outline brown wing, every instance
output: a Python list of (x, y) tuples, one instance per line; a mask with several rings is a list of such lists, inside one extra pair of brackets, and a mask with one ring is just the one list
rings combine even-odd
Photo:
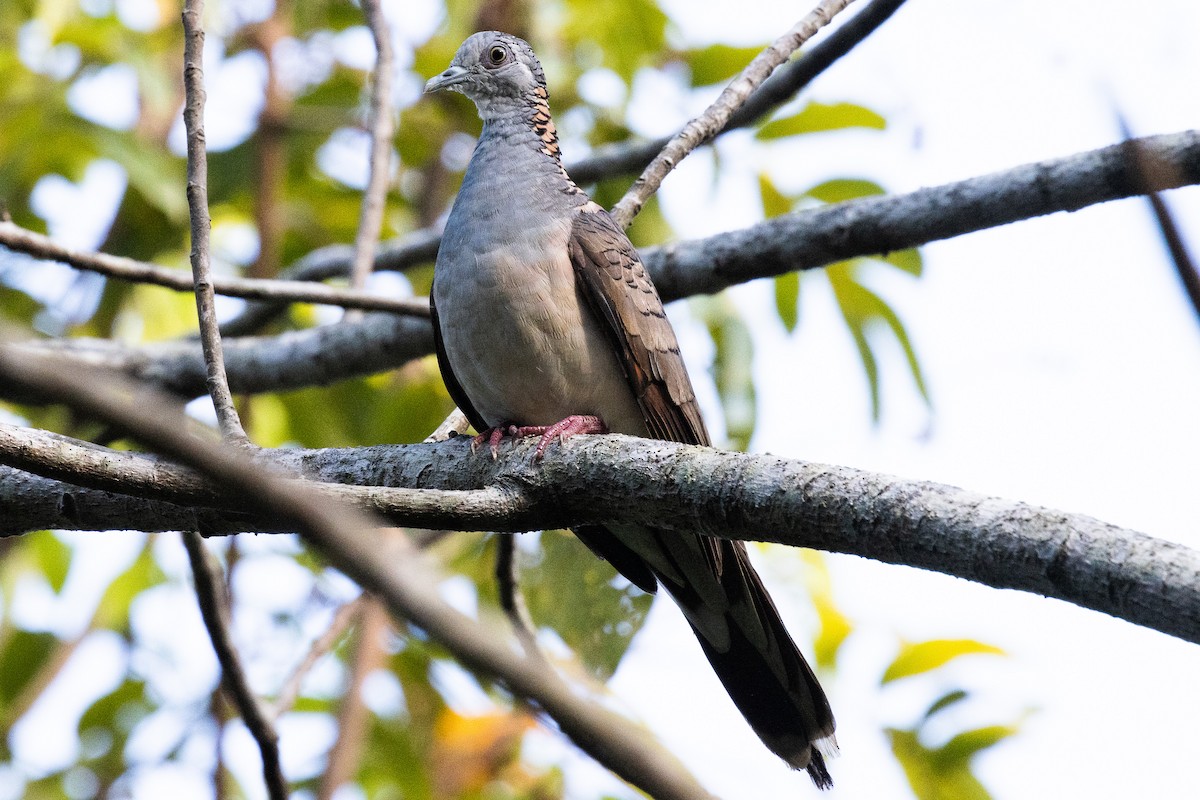
[(467, 418), (476, 431), (481, 433), (487, 429), (487, 423), (476, 410), (455, 376), (446, 352), (440, 328), (439, 318), (434, 299), (434, 292), (431, 286), (429, 297), (436, 356), (439, 367), (446, 388), (452, 399)]
[[(821, 753), (811, 743), (833, 735), (834, 721), (822, 689), (788, 632), (740, 542), (623, 526), (583, 531), (583, 540), (640, 586), (642, 582), (626, 571), (630, 566), (613, 560), (632, 551), (642, 581), (647, 571), (671, 593), (692, 626), (709, 661), (739, 709), (763, 741), (793, 767), (806, 768), (819, 788), (832, 784)], [(600, 206), (589, 202), (577, 215), (569, 242), (570, 257), (582, 295), (608, 334), (643, 413), (651, 435), (668, 440), (705, 445), (710, 444), (674, 334), (654, 286), (626, 235)]]
[(642, 410), (651, 435), (660, 439), (706, 445), (710, 443), (679, 348), (676, 337), (654, 286), (629, 239), (603, 208), (592, 201), (581, 208), (575, 219), (568, 247), (578, 286), (594, 314), (601, 321), (618, 355), (628, 381)]

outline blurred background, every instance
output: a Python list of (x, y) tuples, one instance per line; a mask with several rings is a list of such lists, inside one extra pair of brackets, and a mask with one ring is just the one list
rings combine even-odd
[[(1197, 547), (1200, 332), (1144, 200), (1127, 200), (989, 230), (878, 259), (859, 259), (670, 306), (713, 436), (722, 446), (893, 473), (1078, 512)], [(815, 656), (839, 722), (834, 798), (1188, 797), (1196, 792), (1190, 756), (1200, 749), (1200, 648), (1090, 611), (916, 570), (771, 546), (751, 549), (802, 650)], [(1138, 135), (1193, 129), (1200, 118), (1200, 6), (1187, 0), (1148, 0), (1133, 10), (1115, 0), (979, 0), (969, 3), (909, 0), (881, 29), (760, 126), (729, 133), (683, 162), (630, 229), (639, 246), (712, 235), (793, 210), (870, 194), (900, 193), (1119, 142), (1118, 112)], [(175, 534), (41, 532), (0, 543), (0, 798), (264, 798), (256, 747), (217, 690), (218, 670), (196, 608), (186, 557)], [(638, 797), (413, 630), (392, 627), (355, 587), (288, 536), (244, 536), (210, 543), (229, 569), (236, 637), (257, 692), (275, 699), (314, 641), (339, 620), (352, 622), (306, 676), (279, 719), (285, 773), (302, 798)], [(75, 247), (188, 268), (179, 7), (164, 0), (12, 0), (0, 8), (0, 202), (13, 221)], [(512, 0), (493, 2), (384, 2), (393, 37), (398, 124), (384, 238), (436, 225), (450, 203), (481, 123), (464, 97), (421, 98), (421, 88), (474, 29), (501, 28), (529, 38), (544, 63), (567, 162), (614, 143), (672, 133), (705, 107), (754, 54), (808, 11), (808, 5), (757, 0)], [(353, 243), (367, 168), (367, 103), (375, 50), (357, 5), (333, 1), (209, 0), (205, 70), (214, 258), (223, 273), (271, 277), (322, 245)], [(719, 797), (748, 798), (817, 794), (762, 747), (722, 692), (678, 612), (621, 582), (567, 534), (521, 535), (522, 580), (543, 645), (566, 673), (606, 681), (613, 706), (646, 725)], [(451, 408), (431, 357), (382, 375), (243, 399), (250, 435), (262, 446), (347, 446), (422, 440)], [(0, 319), (34, 337), (103, 337), (131, 345), (188, 336), (196, 329), (192, 296), (88, 275), (0, 248)], [(444, 595), (462, 609), (505, 626), (496, 606), (490, 537), (457, 534), (420, 539), (445, 565)], [(57, 408), (0, 404), (0, 418), (89, 438), (101, 431)], [(1194, 253), (1200, 248), (1200, 189), (1164, 196)], [(372, 277), (376, 291), (424, 296), (433, 270), (429, 265)], [(337, 321), (336, 309), (296, 306), (258, 332), (265, 335)], [(609, 207), (635, 177), (615, 174), (586, 188)], [(223, 298), (220, 311), (231, 318), (242, 304)]]

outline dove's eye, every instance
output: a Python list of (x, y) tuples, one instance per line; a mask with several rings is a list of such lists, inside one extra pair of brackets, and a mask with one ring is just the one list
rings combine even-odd
[(503, 64), (506, 59), (508, 54), (506, 49), (499, 45), (493, 45), (488, 52), (488, 58), (491, 65), (496, 66)]

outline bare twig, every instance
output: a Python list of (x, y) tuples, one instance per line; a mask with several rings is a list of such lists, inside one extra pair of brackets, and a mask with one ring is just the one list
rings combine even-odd
[(182, 16), (185, 40), (184, 66), (185, 104), (183, 113), (187, 143), (187, 193), (191, 226), (191, 260), (199, 322), (200, 335), (207, 370), (206, 385), (214, 405), (222, 437), (238, 443), (247, 441), (228, 383), (217, 321), (209, 255), (210, 220), (207, 201), (207, 159), (203, 116), (206, 97), (203, 76), (204, 31), (202, 25), (204, 0), (185, 0)]
[(259, 246), (257, 256), (246, 272), (253, 278), (272, 278), (279, 272), (286, 229), (287, 207), (285, 192), (288, 163), (288, 137), (287, 122), (293, 99), (280, 78), (280, 67), (275, 57), (277, 44), (290, 36), (293, 12), (288, 1), (275, 2), (271, 15), (260, 23), (247, 26), (245, 33), (250, 43), (261, 55), (266, 71), (263, 102), (253, 137), (253, 155), (256, 172), (253, 190), (253, 210)]
[(326, 630), (314, 640), (305, 656), (284, 682), (276, 698), (267, 712), (269, 718), (274, 721), (291, 709), (299, 695), (303, 682), (319, 660), (333, 649), (346, 631), (360, 617), (365, 597), (361, 595), (355, 599), (341, 605), (338, 609)]
[(363, 196), (358, 228), (355, 241), (354, 261), (350, 277), (351, 288), (362, 289), (374, 265), (376, 248), (381, 230), (387, 190), (390, 179), (390, 165), (394, 124), (391, 106), (391, 95), (393, 60), (389, 25), (377, 0), (361, 0), (361, 8), (372, 34), (377, 54), (371, 89), (371, 139), (368, 183)]
[(1124, 146), (1134, 174), (1151, 207), (1167, 250), (1194, 312), (1200, 315), (1200, 276), (1195, 261), (1189, 253), (1181, 231), (1163, 198), (1153, 188), (1178, 179), (1178, 169), (1145, 148), (1133, 136), (1124, 117), (1118, 113), (1118, 123), (1124, 139)]
[(364, 515), (355, 508), (291, 488), (260, 462), (249, 458), (240, 450), (182, 434), (184, 416), (176, 405), (142, 396), (132, 400), (127, 382), (57, 369), (0, 347), (0, 378), (32, 385), (109, 424), (133, 432), (135, 437), (162, 453), (187, 463), (226, 490), (236, 489), (257, 499), (265, 512), (292, 520), (306, 538), (326, 555), (336, 567), (387, 603), (390, 610), (426, 631), (469, 668), (495, 677), (517, 695), (531, 700), (557, 723), (559, 729), (581, 748), (625, 780), (662, 800), (691, 800), (710, 797), (689, 773), (644, 731), (598, 703), (584, 699), (556, 673), (542, 663), (517, 654), (512, 643), (442, 601), (429, 566), (401, 536), (395, 543), (406, 551), (399, 557), (380, 558), (379, 520)]
[(220, 568), (205, 547), (202, 537), (196, 531), (185, 531), (181, 536), (191, 564), (197, 598), (203, 619), (222, 670), (222, 682), (259, 748), (263, 764), (263, 777), (271, 800), (287, 800), (288, 791), (279, 760), (278, 735), (259, 701), (252, 692), (229, 632), (230, 624), (225, 585)]
[(665, 176), (693, 150), (708, 141), (724, 128), (733, 114), (781, 63), (786, 61), (795, 51), (849, 4), (853, 0), (821, 0), (817, 7), (754, 59), (725, 89), (714, 103), (699, 116), (687, 123), (646, 169), (612, 210), (613, 217), (622, 227), (627, 227), (649, 197), (656, 192)]
[(340, 703), (337, 723), (338, 735), (330, 751), (326, 767), (318, 783), (317, 800), (332, 800), (338, 788), (353, 778), (361, 761), (368, 733), (370, 715), (362, 694), (363, 683), (371, 673), (384, 666), (386, 658), (385, 640), (390, 624), (387, 607), (376, 597), (365, 595), (363, 599), (357, 642), (350, 663), (350, 675)]
[[(55, 261), (117, 279), (156, 285), (179, 291), (195, 291), (193, 278), (183, 271), (109, 254), (81, 251), (59, 244), (47, 236), (22, 228), (11, 222), (0, 222), (0, 245), (36, 258)], [(334, 287), (310, 281), (212, 276), (213, 291), (217, 294), (248, 299), (277, 301), (282, 303), (303, 302), (390, 312), (421, 317), (429, 317), (428, 302), (424, 300), (390, 298), (359, 291)]]
[(537, 644), (535, 629), (522, 593), (519, 586), (518, 573), (515, 556), (515, 533), (497, 533), (496, 538), (496, 558), (495, 573), (497, 581), (500, 605), (510, 621), (515, 633), (530, 657), (543, 657), (540, 649)]
[(461, 409), (455, 408), (450, 414), (424, 441), (428, 443), (444, 441), (455, 435), (463, 434), (468, 428), (470, 424)]
[[(865, 39), (895, 12), (906, 0), (874, 0), (799, 58), (781, 66), (734, 112), (723, 129), (718, 134), (750, 125), (792, 98), (834, 63)], [(665, 136), (651, 141), (619, 143), (601, 148), (587, 157), (567, 164), (567, 171), (575, 181), (583, 184), (620, 174), (642, 170), (670, 143), (672, 136)]]
[[(375, 270), (402, 271), (416, 265), (434, 261), (440, 241), (440, 234), (432, 230), (424, 229), (408, 234), (401, 238), (383, 243), (377, 250)], [(290, 280), (316, 281), (332, 277), (342, 277), (349, 273), (353, 260), (353, 248), (346, 245), (330, 245), (310, 252), (284, 271), (281, 276)], [(244, 336), (258, 331), (278, 315), (285, 307), (280, 301), (251, 302), (239, 315), (222, 326), (223, 334), (234, 336)], [(420, 313), (427, 318), (429, 311), (425, 306)]]

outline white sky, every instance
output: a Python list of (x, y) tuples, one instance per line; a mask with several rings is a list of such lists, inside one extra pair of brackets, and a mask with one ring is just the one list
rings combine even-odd
[[(882, 363), (884, 416), (880, 427), (870, 425), (867, 390), (855, 352), (820, 277), (805, 280), (800, 330), (789, 338), (775, 320), (769, 284), (734, 289), (756, 336), (759, 426), (752, 450), (927, 479), (1086, 514), (1197, 547), (1195, 478), (1200, 429), (1193, 409), (1200, 392), (1200, 330), (1170, 268), (1143, 201), (1126, 201), (980, 233), (923, 248), (928, 271), (920, 281), (882, 273), (872, 284), (901, 312), (925, 368), (936, 408), (932, 419), (923, 411), (896, 351)], [(664, 206), (681, 239), (743, 226), (757, 217), (756, 172), (767, 168), (782, 187), (796, 191), (834, 176), (864, 176), (899, 192), (1113, 143), (1119, 137), (1111, 109), (1121, 108), (1138, 134), (1170, 132), (1197, 126), (1200, 115), (1200, 4), (1187, 0), (1149, 0), (1134, 11), (1115, 0), (978, 0), (969, 4), (911, 0), (883, 29), (819, 80), (810, 97), (867, 104), (888, 118), (888, 131), (813, 137), (764, 152), (751, 147), (746, 134), (731, 134), (719, 144), (723, 173), (713, 191), (711, 159), (702, 153), (684, 163), (663, 188)], [(974, 695), (950, 720), (963, 727), (1014, 722), (1032, 708), (1019, 737), (981, 758), (977, 771), (997, 797), (1180, 797), (1195, 794), (1190, 755), (1200, 751), (1200, 648), (1101, 615), (1025, 594), (996, 591), (938, 575), (832, 556), (838, 600), (858, 625), (830, 689), (844, 755), (832, 764), (836, 797), (907, 797), (906, 784), (878, 731), (883, 724), (906, 725), (949, 685), (968, 686)], [(649, 723), (706, 785), (726, 799), (814, 795), (806, 777), (792, 773), (766, 752), (731, 706), (674, 608), (661, 602), (611, 685), (626, 712)], [(791, 25), (809, 4), (741, 0), (736, 16), (716, 0), (668, 1), (687, 43), (766, 41)], [(1010, 658), (966, 661), (937, 681), (879, 690), (877, 671), (891, 659), (898, 639), (972, 637), (1003, 646)], [(802, 590), (787, 584), (797, 567), (784, 550), (758, 562), (801, 642), (812, 617)], [(700, 109), (662, 97), (660, 81), (638, 81), (633, 106), (640, 126), (662, 133)], [(634, 795), (580, 757), (568, 776), (571, 796)], [(1193, 248), (1200, 256), (1200, 189), (1166, 195)], [(678, 303), (672, 310), (702, 393), (707, 344)], [(138, 778), (138, 796), (191, 796), (188, 777), (160, 771)], [(436, 20), (419, 4), (391, 4), (392, 18), (416, 36)], [(547, 738), (529, 751), (556, 762), (563, 752)], [(243, 768), (244, 786), (258, 786), (252, 766)]]

